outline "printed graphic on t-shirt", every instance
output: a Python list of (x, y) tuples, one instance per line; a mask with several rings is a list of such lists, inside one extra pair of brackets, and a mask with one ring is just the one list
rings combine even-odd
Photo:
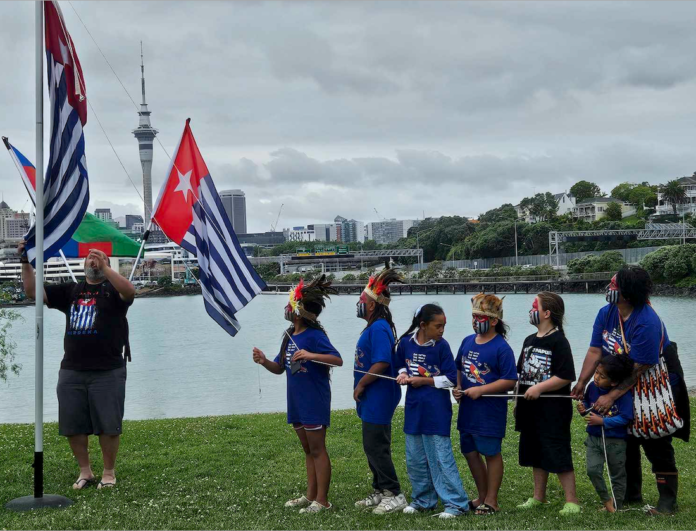
[(521, 385), (535, 385), (550, 378), (551, 374), (551, 361), (552, 351), (531, 346), (524, 347), (524, 358), (519, 380)]
[[(604, 412), (601, 416), (605, 418), (615, 417), (616, 416), (620, 414), (618, 406), (615, 403), (608, 411)], [(594, 408), (594, 403), (592, 403), (590, 407)], [(591, 411), (595, 414), (597, 414), (594, 410), (594, 409)]]
[(438, 366), (433, 364), (427, 364), (426, 360), (427, 354), (413, 353), (413, 359), (407, 360), (409, 372), (412, 377), (434, 377), (440, 375), (440, 370)]
[(364, 363), (360, 361), (361, 359), (365, 357), (365, 353), (360, 349), (361, 348), (356, 346), (355, 357), (354, 364), (355, 362), (355, 367), (362, 369), (364, 368)]
[(478, 362), (479, 354), (478, 352), (469, 351), (466, 358), (462, 360), (463, 372), (470, 383), (484, 385), (488, 382), (482, 377), (491, 372), (491, 370), (487, 363), (482, 363)]
[(611, 332), (604, 330), (602, 335), (603, 341), (602, 347), (604, 351), (608, 353), (613, 355), (617, 355), (624, 354), (624, 350), (620, 330), (616, 328)]
[(96, 334), (95, 326), (96, 318), (98, 313), (95, 296), (90, 298), (80, 298), (73, 303), (70, 310), (70, 321), (69, 328), (66, 333), (69, 335), (79, 335)]
[[(284, 360), (286, 368), (291, 369), (292, 363), (292, 358), (297, 350), (296, 346), (291, 342), (289, 342), (286, 348)], [(301, 360), (299, 363), (301, 364), (300, 369), (295, 373), (307, 373), (308, 371), (304, 365), (307, 360)]]

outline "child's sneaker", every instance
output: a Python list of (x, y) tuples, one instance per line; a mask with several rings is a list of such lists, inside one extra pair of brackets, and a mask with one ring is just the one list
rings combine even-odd
[(376, 490), (371, 494), (366, 497), (366, 498), (355, 503), (355, 507), (363, 509), (377, 507), (381, 502), (383, 497), (381, 491)]
[(569, 516), (576, 515), (581, 513), (581, 509), (580, 505), (570, 502), (566, 502), (563, 508), (559, 513), (560, 515), (565, 516)]
[(373, 514), (387, 514), (397, 512), (401, 512), (408, 506), (408, 502), (403, 494), (395, 495), (392, 492), (385, 490), (380, 504), (373, 510)]
[(326, 507), (320, 504), (316, 501), (313, 501), (309, 506), (300, 510), (300, 514), (315, 514), (327, 510), (331, 509), (333, 507), (330, 503)]
[(542, 505), (548, 504), (548, 500), (543, 502), (538, 500), (532, 497), (530, 497), (527, 501), (521, 504), (517, 505), (517, 508), (526, 510), (531, 509), (538, 507)]
[(403, 509), (403, 513), (406, 514), (415, 514), (419, 513), (419, 510), (411, 505), (409, 505)]
[(304, 507), (309, 506), (312, 502), (303, 495), (302, 497), (295, 499), (290, 500), (285, 503), (283, 507), (289, 508), (293, 508)]
[(441, 519), (450, 519), (457, 518), (457, 515), (451, 513), (443, 512), (435, 515), (433, 515)]

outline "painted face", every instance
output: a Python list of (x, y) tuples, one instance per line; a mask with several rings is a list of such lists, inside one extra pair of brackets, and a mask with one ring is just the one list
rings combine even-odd
[(618, 304), (620, 295), (617, 284), (616, 280), (617, 276), (615, 274), (606, 288), (606, 301), (610, 304)]
[(538, 297), (536, 297), (533, 303), (532, 308), (529, 313), (529, 321), (531, 325), (538, 326), (541, 320), (540, 315)]
[(294, 321), (292, 308), (290, 304), (286, 304), (284, 311), (284, 316), (285, 320), (292, 322)]
[(359, 300), (356, 306), (356, 316), (362, 319), (366, 319), (367, 315), (367, 295), (363, 292), (360, 296)]
[(487, 333), (490, 329), (490, 317), (474, 314), (472, 316), (472, 321), (473, 329), (476, 334), (482, 335)]

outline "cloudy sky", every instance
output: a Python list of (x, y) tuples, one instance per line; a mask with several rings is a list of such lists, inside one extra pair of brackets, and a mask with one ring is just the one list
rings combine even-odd
[[(139, 41), (144, 41), (148, 101), (161, 142), (171, 153), (188, 118), (218, 189), (241, 188), (246, 192), (249, 231), (267, 231), (284, 202), (280, 227), (331, 221), (337, 215), (373, 222), (379, 216), (403, 218), (444, 215), (471, 216), (540, 191), (563, 192), (579, 179), (595, 180), (606, 192), (623, 180), (661, 182), (696, 171), (696, 61), (695, 2), (292, 2), (76, 2), (72, 4), (133, 97), (139, 102)], [(1, 2), (0, 7), (0, 133), (34, 159), (34, 2)], [(68, 2), (60, 3), (83, 67), (89, 99), (132, 179), (142, 187), (137, 144), (130, 131), (137, 125), (137, 112)], [(110, 206), (115, 216), (143, 211), (139, 197), (111, 149), (92, 112), (85, 130), (92, 202), (90, 208)], [(10, 157), (0, 156), (0, 188), (11, 207), (29, 209)], [(168, 161), (163, 150), (155, 143), (153, 177), (155, 197), (164, 179)]]

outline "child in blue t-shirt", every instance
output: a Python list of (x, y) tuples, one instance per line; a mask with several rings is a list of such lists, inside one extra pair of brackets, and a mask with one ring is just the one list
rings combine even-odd
[(418, 308), (408, 331), (401, 336), (395, 353), (400, 367), (397, 383), (408, 386), (406, 394), (404, 431), (406, 435), (406, 454), (407, 470), (412, 487), (412, 502), (403, 511), (407, 514), (414, 514), (420, 511), (434, 509), (440, 497), (445, 510), (438, 516), (443, 519), (452, 518), (469, 511), (469, 499), (464, 489), (454, 457), (450, 437), (452, 413), (451, 397), (448, 389), (454, 387), (457, 373), (449, 343), (442, 338), (446, 323), (445, 313), (439, 305), (427, 304)]
[(325, 442), (327, 429), (330, 423), (330, 406), (331, 396), (329, 368), (326, 364), (337, 367), (342, 366), (343, 362), (339, 354), (333, 346), (317, 318), (325, 306), (325, 299), (336, 292), (323, 275), (306, 287), (302, 282), (290, 291), (290, 301), (285, 308), (285, 318), (292, 323), (284, 334), (280, 351), (273, 361), (268, 360), (262, 351), (254, 347), (253, 360), (274, 374), (287, 374), (287, 422), (293, 426), (304, 450), (307, 476), (307, 490), (305, 496), (287, 501), (284, 507), (301, 508), (300, 513), (316, 513), (333, 507), (327, 500), (331, 475), (331, 465)]
[(517, 380), (517, 373), (514, 354), (506, 339), (507, 327), (503, 322), (502, 300), (494, 295), (479, 294), (472, 298), (472, 323), (475, 334), (465, 338), (461, 345), (455, 362), (458, 370), (457, 387), (452, 394), (460, 404), (457, 426), (460, 433), (461, 450), (467, 461), (478, 491), (478, 498), (471, 503), (476, 507), (475, 515), (487, 515), (499, 511), (498, 494), (503, 479), (503, 462), (501, 452), (502, 439), (505, 435), (507, 418), (507, 398), (481, 397), (485, 394), (503, 394), (513, 389)]
[[(633, 368), (633, 361), (627, 356), (606, 356), (599, 362), (592, 382), (587, 387), (583, 400), (577, 404), (577, 409), (587, 422), (587, 438), (585, 443), (587, 455), (587, 473), (606, 510), (612, 513), (621, 508), (627, 487), (626, 460), (626, 442), (628, 426), (633, 420), (633, 402), (630, 392), (622, 395), (604, 415), (598, 415), (592, 408), (599, 397), (605, 395), (631, 375)], [(612, 494), (608, 493), (604, 478), (605, 451), (612, 488)]]

